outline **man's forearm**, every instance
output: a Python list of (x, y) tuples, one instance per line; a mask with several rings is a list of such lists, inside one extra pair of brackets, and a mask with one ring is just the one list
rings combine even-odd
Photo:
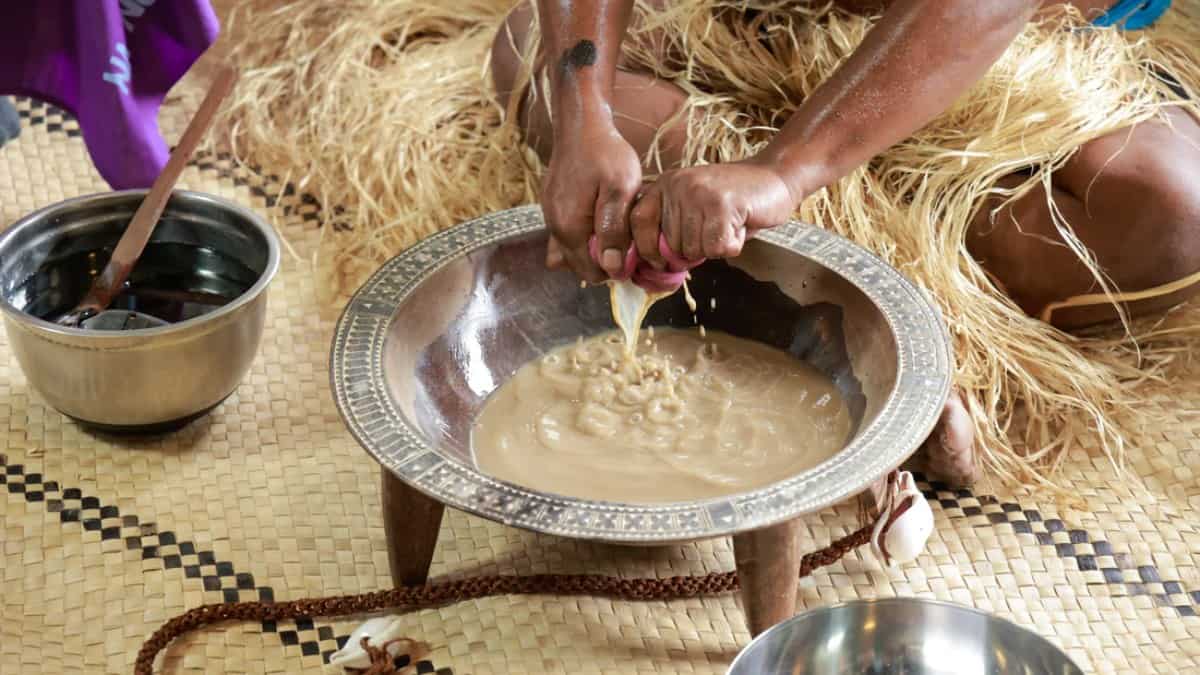
[(545, 47), (546, 65), (550, 77), (556, 136), (597, 119), (611, 120), (610, 104), (617, 60), (632, 8), (633, 0), (538, 0), (539, 18)]
[(835, 181), (926, 125), (972, 86), (1003, 53), (1038, 9), (1039, 0), (898, 0), (891, 5), (852, 56), (805, 101), (759, 158), (770, 162), (779, 169), (798, 199)]

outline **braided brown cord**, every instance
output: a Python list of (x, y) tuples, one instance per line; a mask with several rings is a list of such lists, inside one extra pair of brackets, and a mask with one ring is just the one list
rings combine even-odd
[[(154, 659), (171, 641), (192, 630), (223, 621), (276, 621), (301, 617), (316, 618), (370, 613), (385, 610), (410, 611), (499, 595), (543, 594), (548, 595), (592, 595), (639, 601), (684, 599), (738, 590), (737, 572), (715, 572), (700, 576), (680, 576), (658, 579), (641, 578), (629, 579), (598, 575), (549, 574), (518, 576), (496, 575), (463, 579), (354, 595), (269, 603), (254, 601), (205, 605), (188, 610), (166, 622), (148, 638), (139, 651), (134, 668), (135, 675), (152, 675)], [(869, 524), (817, 551), (804, 555), (801, 562), (798, 576), (807, 577), (815, 570), (838, 561), (850, 551), (870, 541), (873, 524)]]

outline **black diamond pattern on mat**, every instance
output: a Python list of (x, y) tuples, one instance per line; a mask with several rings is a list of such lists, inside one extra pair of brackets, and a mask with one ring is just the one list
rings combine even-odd
[[(1079, 571), (1089, 576), (1089, 585), (1106, 586), (1127, 596), (1148, 595), (1160, 607), (1170, 607), (1181, 617), (1196, 616), (1200, 605), (1200, 590), (1187, 591), (1179, 580), (1163, 581), (1155, 564), (1136, 564), (1130, 554), (1116, 551), (1106, 540), (1097, 540), (1085, 530), (1073, 530), (1057, 519), (1044, 519), (1039, 511), (987, 495), (977, 496), (967, 490), (954, 490), (916, 474), (918, 484), (927, 500), (939, 506), (949, 520), (966, 518), (974, 527), (990, 527), (1008, 523), (1024, 542), (1035, 543), (1063, 558), (1074, 560)], [(129, 550), (141, 548), (145, 559), (161, 559), (165, 568), (178, 557), (188, 578), (202, 578), (205, 590), (221, 591), (225, 601), (248, 600), (274, 601), (274, 592), (269, 586), (257, 586), (251, 573), (237, 573), (230, 562), (216, 560), (213, 551), (197, 551), (193, 542), (179, 542), (172, 531), (159, 531), (154, 523), (141, 523), (136, 516), (121, 516), (115, 506), (103, 506), (97, 498), (83, 495), (78, 488), (60, 489), (58, 482), (44, 481), (41, 473), (25, 473), (25, 465), (9, 462), (6, 454), (0, 454), (0, 484), (21, 488), (9, 492), (23, 495), (27, 501), (45, 503), (48, 512), (58, 512), (63, 523), (94, 519), (109, 527), (119, 527)], [(303, 656), (320, 655), (326, 664), (331, 654), (345, 644), (349, 636), (336, 636), (331, 627), (302, 617), (290, 622), (293, 628), (281, 630), (275, 621), (263, 621), (261, 626), (264, 633), (277, 633), (285, 646), (298, 647)], [(416, 663), (418, 672), (453, 675), (451, 669), (437, 669), (428, 660)], [(31, 491), (48, 495), (46, 500), (29, 499)]]
[[(317, 199), (308, 193), (298, 195), (295, 186), (289, 182), (285, 185), (277, 175), (267, 173), (260, 166), (251, 166), (246, 170), (238, 166), (229, 154), (221, 152), (215, 155), (208, 153), (197, 153), (189, 163), (202, 171), (209, 171), (240, 186), (247, 187), (252, 194), (263, 199), (268, 208), (279, 207), (284, 216), (296, 215), (307, 224), (321, 224), (322, 210)], [(73, 138), (82, 136), (77, 122), (70, 113), (50, 104), (26, 97), (14, 97), (14, 105), (20, 118), (31, 126), (44, 126), (49, 133), (61, 133)], [(347, 228), (349, 224), (339, 223), (334, 226), (339, 229)], [(280, 200), (280, 196), (295, 199)]]
[[(60, 489), (57, 482), (44, 481), (40, 473), (25, 473), (26, 467), (21, 464), (10, 464), (7, 455), (0, 453), (0, 484), (6, 484), (11, 494), (22, 494), (28, 503), (45, 503), (48, 512), (58, 512), (62, 523), (81, 522), (86, 530), (100, 530), (100, 539), (123, 539), (127, 550), (141, 550), (143, 560), (159, 559), (165, 569), (183, 568), (185, 578), (200, 579), (206, 591), (221, 592), (223, 601), (228, 603), (245, 600), (274, 601), (274, 592), (269, 586), (257, 586), (252, 573), (237, 572), (231, 562), (217, 560), (213, 551), (197, 550), (195, 542), (179, 541), (173, 531), (160, 531), (155, 523), (142, 523), (136, 515), (120, 515), (117, 506), (103, 505), (97, 497), (83, 495), (78, 488)], [(349, 636), (336, 636), (330, 625), (316, 625), (311, 618), (300, 617), (284, 625), (292, 627), (281, 630), (275, 621), (264, 621), (261, 625), (264, 633), (276, 633), (284, 647), (297, 649), (302, 657), (319, 656), (327, 664), (331, 654), (345, 644)], [(437, 669), (431, 662), (421, 661), (416, 664), (419, 672), (453, 675), (449, 668)], [(109, 530), (116, 531), (116, 536), (104, 536)]]
[(966, 490), (955, 490), (936, 482), (929, 483), (923, 476), (915, 474), (922, 492), (931, 505), (939, 506), (948, 519), (967, 519), (973, 526), (980, 527), (1009, 524), (1024, 542), (1031, 536), (1038, 545), (1054, 552), (1060, 558), (1074, 560), (1079, 571), (1086, 575), (1088, 585), (1111, 587), (1113, 596), (1150, 595), (1158, 606), (1172, 608), (1181, 617), (1196, 616), (1200, 606), (1200, 593), (1186, 593), (1179, 581), (1162, 581), (1155, 565), (1136, 565), (1128, 553), (1115, 552), (1111, 543), (1096, 539), (1084, 530), (1070, 529), (1059, 519), (1044, 519), (1039, 511), (1025, 508), (1014, 502), (1001, 502), (993, 496), (985, 495), (976, 496)]
[(26, 97), (13, 97), (14, 106), (18, 113), (19, 117), (30, 125), (45, 125), (48, 132), (55, 133), (63, 133), (67, 136), (73, 138), (81, 137), (81, 132), (78, 124), (70, 113), (51, 104)]
[(237, 185), (247, 187), (252, 194), (262, 199), (267, 208), (279, 208), (284, 217), (297, 216), (306, 224), (321, 224), (322, 210), (317, 199), (308, 193), (300, 194), (297, 198), (296, 188), (289, 182), (285, 184), (277, 175), (268, 173), (257, 165), (252, 165), (244, 169), (237, 164), (230, 154), (224, 152), (214, 153), (197, 153), (191, 163), (200, 170), (216, 173), (219, 177), (231, 180)]

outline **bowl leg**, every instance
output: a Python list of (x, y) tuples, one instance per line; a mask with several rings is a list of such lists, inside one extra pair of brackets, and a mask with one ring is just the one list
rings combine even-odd
[(756, 636), (795, 613), (798, 590), (801, 555), (799, 540), (801, 523), (798, 518), (784, 523), (734, 536), (733, 541), (736, 567), (741, 589), (743, 609), (751, 636)]
[(437, 540), (444, 509), (443, 504), (426, 496), (403, 482), (387, 469), (382, 468), (382, 506), (390, 569), (394, 585), (399, 586), (421, 585), (426, 583)]

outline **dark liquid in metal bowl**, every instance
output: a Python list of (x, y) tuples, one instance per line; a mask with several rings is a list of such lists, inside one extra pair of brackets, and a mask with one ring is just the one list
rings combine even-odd
[[(140, 312), (174, 324), (208, 313), (232, 301), (252, 287), (260, 275), (237, 259), (212, 249), (179, 243), (150, 242), (136, 264), (124, 289), (114, 300), (110, 308)], [(77, 252), (49, 259), (8, 295), (13, 306), (40, 319), (55, 321), (73, 309), (89, 288), (94, 278), (102, 272), (111, 254), (111, 249)]]

